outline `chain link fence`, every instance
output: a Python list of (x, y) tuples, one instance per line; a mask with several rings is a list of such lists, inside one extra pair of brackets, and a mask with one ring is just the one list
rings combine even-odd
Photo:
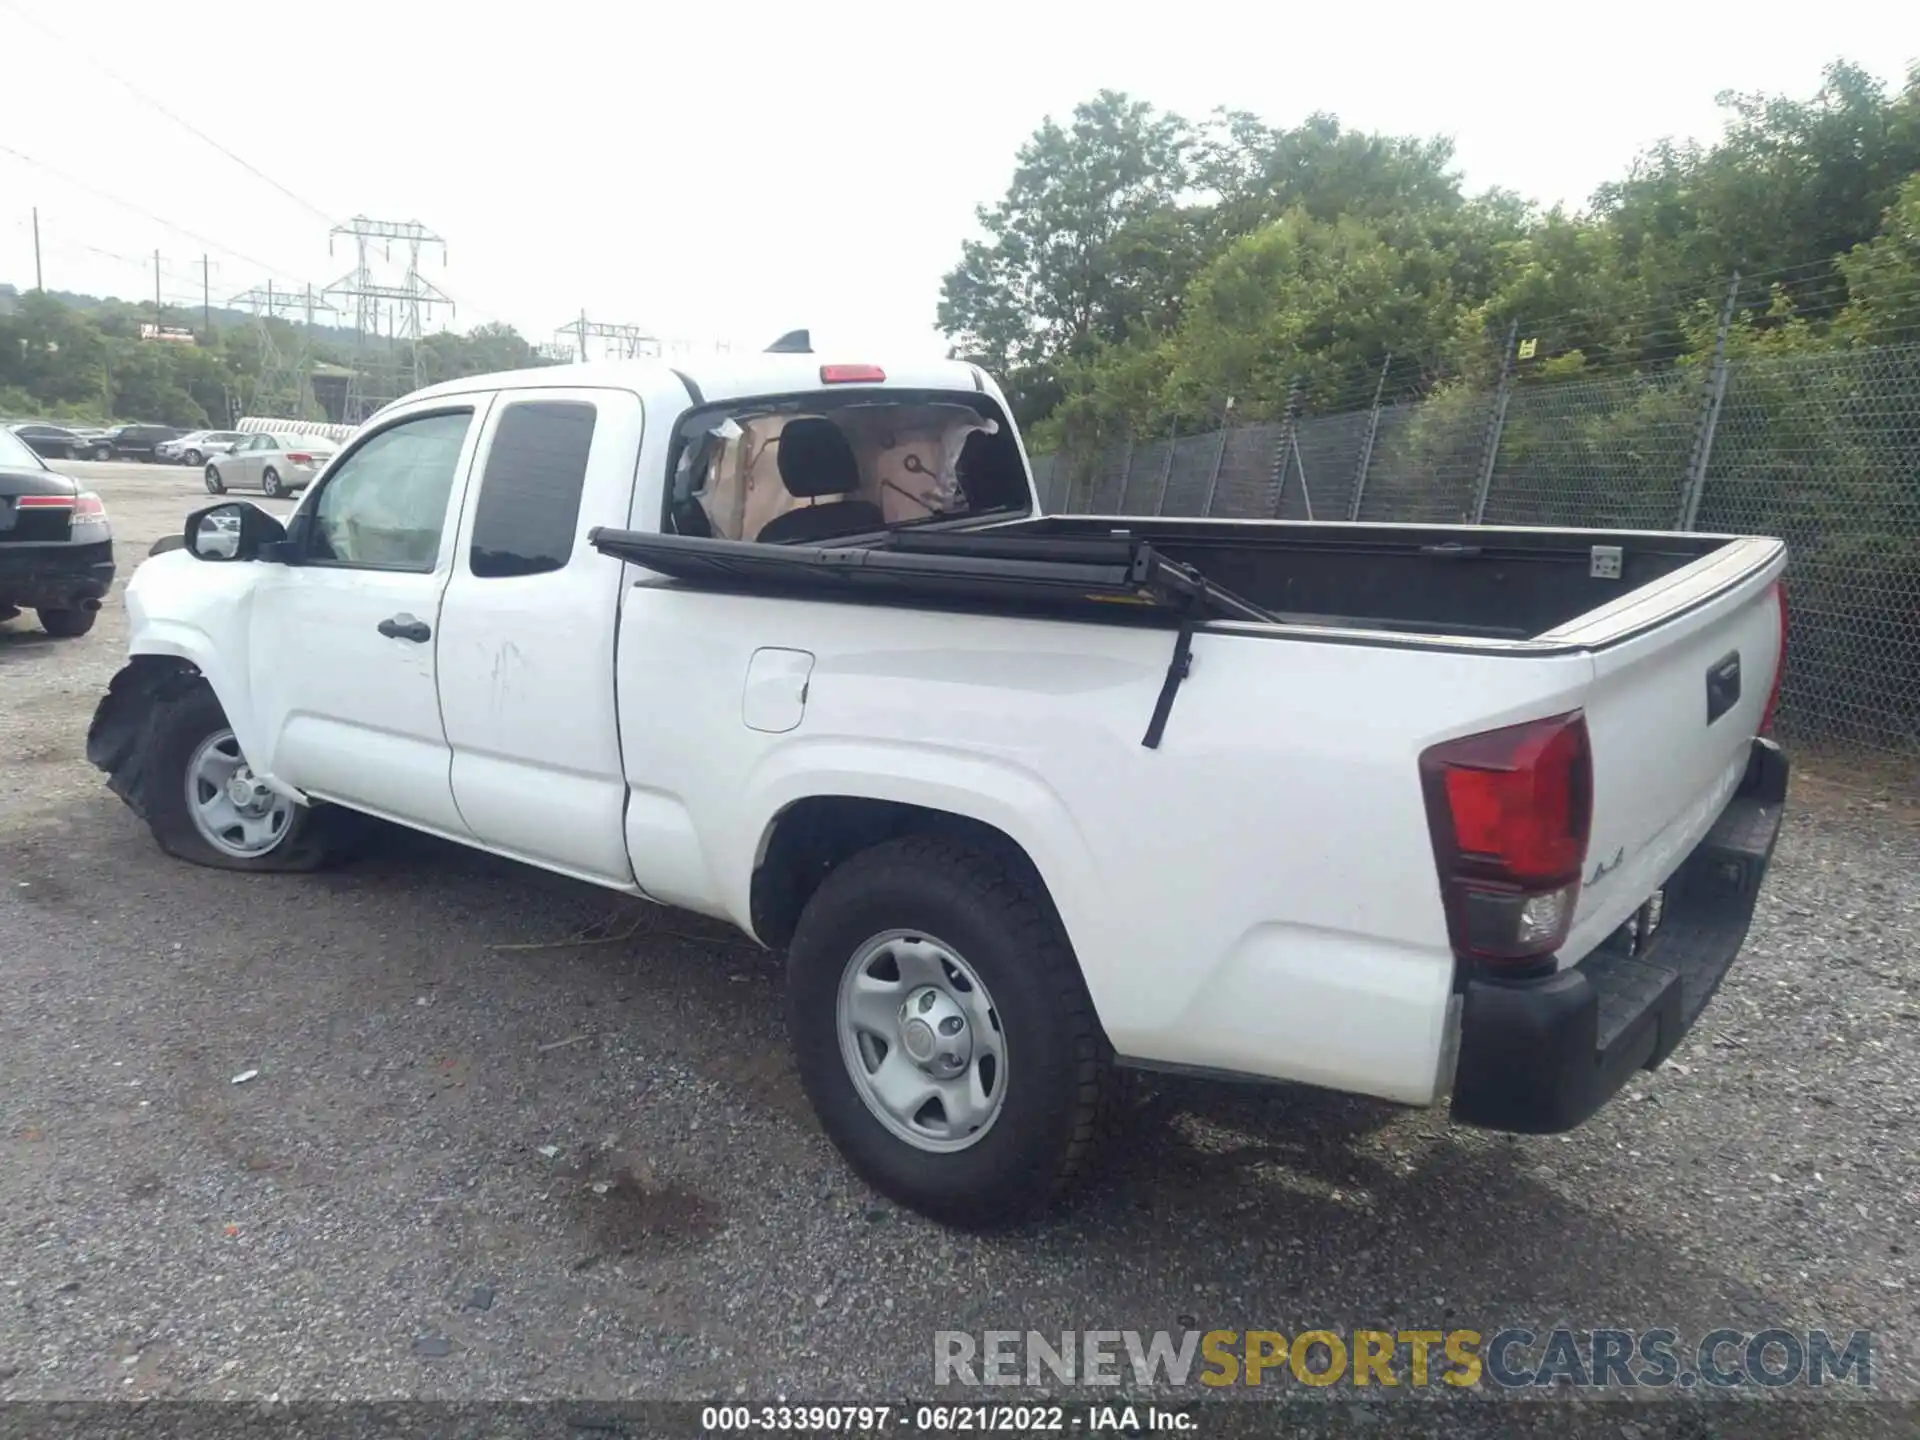
[(1656, 373), (1442, 391), (1424, 400), (1192, 435), (1160, 435), (1089, 454), (1044, 456), (1035, 466), (1043, 504), (1049, 512), (1564, 526), (1769, 534), (1788, 542), (1791, 635), (1779, 723), (1790, 737), (1920, 758), (1920, 344), (1728, 360)]

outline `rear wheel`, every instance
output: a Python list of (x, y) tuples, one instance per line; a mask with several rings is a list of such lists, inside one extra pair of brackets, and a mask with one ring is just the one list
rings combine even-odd
[(226, 493), (226, 487), (215, 464), (208, 463), (205, 468), (204, 473), (205, 489), (211, 494), (217, 495)]
[(267, 496), (277, 498), (285, 493), (280, 477), (275, 469), (269, 468), (264, 471), (262, 478), (262, 490)]
[(97, 611), (79, 607), (67, 608), (38, 608), (36, 614), (43, 629), (47, 634), (56, 638), (77, 638), (89, 632), (95, 623)]
[(800, 919), (789, 955), (788, 1022), (802, 1081), (827, 1133), (855, 1170), (888, 1197), (944, 1222), (971, 1228), (1014, 1223), (1043, 1209), (1088, 1166), (1117, 1098), (1114, 1064), (1071, 949), (1037, 883), (994, 854), (948, 838), (922, 835), (890, 841), (850, 859), (825, 879)]

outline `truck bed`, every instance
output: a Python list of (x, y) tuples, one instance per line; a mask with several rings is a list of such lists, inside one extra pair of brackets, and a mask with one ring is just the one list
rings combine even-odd
[(1112, 622), (1174, 625), (1197, 618), (1486, 642), (1535, 642), (1634, 595), (1649, 596), (1696, 562), (1745, 543), (1737, 537), (1631, 532), (1053, 516), (994, 524), (934, 525), (811, 545), (779, 545), (602, 529), (592, 535), (601, 550), (686, 583), (734, 592), (780, 593), (973, 610), (1038, 610)]
[(1519, 640), (1534, 639), (1733, 544), (1731, 537), (1635, 532), (1560, 531), (1488, 527), (1450, 527), (1057, 516), (996, 527), (994, 534), (1063, 539), (1124, 532), (1145, 540), (1166, 560), (1193, 568), (1212, 582), (1290, 624), (1403, 633)]

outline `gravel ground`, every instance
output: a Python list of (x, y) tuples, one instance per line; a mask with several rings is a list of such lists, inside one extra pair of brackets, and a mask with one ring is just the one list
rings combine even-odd
[[(1147, 1086), (1129, 1138), (1073, 1209), (1017, 1234), (981, 1239), (944, 1232), (877, 1199), (844, 1169), (813, 1123), (785, 1053), (776, 961), (712, 925), (423, 839), (400, 837), (352, 868), (316, 877), (245, 877), (168, 861), (82, 759), (85, 724), (125, 645), (117, 596), (90, 637), (50, 643), (24, 617), (0, 628), (0, 747), (16, 780), (0, 794), (0, 1398), (924, 1397), (938, 1329), (1590, 1327), (1874, 1329), (1878, 1393), (1920, 1398), (1920, 1174), (1914, 1141), (1920, 1046), (1920, 826), (1899, 785), (1847, 789), (1804, 772), (1747, 955), (1675, 1059), (1569, 1138), (1519, 1139), (1449, 1129), (1436, 1118), (1330, 1095), (1165, 1083)], [(123, 574), (203, 496), (187, 471), (74, 464), (108, 499)]]

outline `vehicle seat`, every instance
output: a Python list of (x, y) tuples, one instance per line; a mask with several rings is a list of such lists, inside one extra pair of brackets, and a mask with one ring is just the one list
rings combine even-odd
[(792, 420), (782, 429), (777, 444), (777, 468), (784, 487), (793, 497), (814, 502), (785, 512), (763, 526), (755, 539), (762, 543), (804, 543), (884, 528), (885, 520), (881, 507), (867, 500), (850, 498), (860, 487), (858, 463), (850, 441), (837, 425), (824, 418), (809, 417)]

